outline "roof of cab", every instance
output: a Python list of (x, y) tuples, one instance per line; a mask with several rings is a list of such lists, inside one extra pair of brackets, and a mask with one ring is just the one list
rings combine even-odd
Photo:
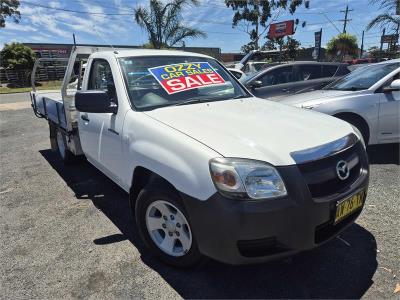
[(104, 51), (114, 55), (119, 58), (125, 57), (140, 56), (194, 56), (199, 57), (210, 58), (212, 57), (202, 54), (196, 53), (183, 51), (173, 50), (166, 50), (146, 49), (117, 49), (114, 51)]

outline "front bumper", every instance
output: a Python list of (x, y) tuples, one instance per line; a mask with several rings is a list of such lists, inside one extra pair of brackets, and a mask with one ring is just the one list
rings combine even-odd
[(236, 200), (227, 198), (217, 193), (205, 201), (200, 201), (182, 193), (183, 201), (196, 239), (201, 253), (222, 262), (232, 264), (243, 264), (256, 263), (289, 256), (304, 250), (311, 249), (327, 241), (336, 236), (353, 222), (361, 212), (362, 208), (334, 226), (334, 216), (336, 203), (362, 190), (367, 191), (369, 179), (369, 170), (366, 155), (360, 158), (362, 166), (360, 176), (349, 186), (345, 189), (328, 197), (320, 198), (313, 198), (302, 175), (297, 166), (287, 166), (277, 168), (285, 181), (288, 196), (266, 200)]

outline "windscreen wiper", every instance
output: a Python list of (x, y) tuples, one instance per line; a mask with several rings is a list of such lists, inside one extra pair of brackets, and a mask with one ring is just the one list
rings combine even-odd
[[(196, 99), (191, 99), (177, 103), (176, 102), (175, 106), (188, 105), (188, 104), (201, 103), (207, 101), (207, 99), (194, 98)], [(209, 98), (208, 101), (210, 100)]]
[(361, 87), (351, 86), (353, 87), (350, 87), (343, 90), (350, 91), (356, 91), (366, 89)]
[(197, 98), (191, 99), (177, 103), (173, 106), (178, 106), (191, 104), (208, 102), (217, 101), (219, 101), (233, 99), (248, 98), (252, 96), (246, 95), (240, 95), (232, 98), (223, 99), (207, 98)]
[(232, 98), (233, 99), (239, 99), (246, 98), (250, 98), (253, 96), (247, 95), (239, 95)]

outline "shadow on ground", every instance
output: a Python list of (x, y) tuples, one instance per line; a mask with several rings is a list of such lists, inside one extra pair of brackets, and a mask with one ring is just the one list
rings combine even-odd
[(395, 164), (400, 165), (400, 151), (399, 153), (400, 144), (384, 144), (380, 145), (376, 145), (370, 146), (367, 149), (370, 164)]
[(56, 154), (48, 150), (43, 150), (41, 154), (75, 193), (78, 200), (91, 200), (95, 206), (99, 209), (119, 228), (120, 232), (106, 237), (99, 237), (92, 242), (99, 246), (129, 239), (142, 255), (143, 262), (158, 273), (183, 298), (360, 298), (372, 284), (372, 278), (377, 268), (376, 253), (376, 242), (374, 236), (364, 228), (355, 223), (341, 235), (341, 239), (336, 239), (312, 251), (298, 255), (290, 260), (272, 262), (260, 265), (235, 267), (222, 264), (210, 260), (192, 270), (177, 270), (164, 265), (148, 255), (139, 237), (130, 214), (127, 194), (88, 163), (83, 161), (80, 165), (64, 166)]

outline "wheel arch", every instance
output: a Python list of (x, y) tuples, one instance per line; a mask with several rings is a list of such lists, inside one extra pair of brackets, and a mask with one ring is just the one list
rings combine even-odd
[(356, 120), (362, 124), (366, 130), (367, 139), (366, 139), (365, 143), (368, 144), (370, 137), (370, 127), (368, 123), (365, 118), (358, 114), (353, 112), (337, 112), (339, 113), (335, 113), (333, 116), (346, 121), (349, 120)]
[(164, 187), (169, 188), (175, 191), (178, 191), (173, 184), (163, 177), (147, 168), (141, 166), (137, 166), (133, 171), (131, 186), (129, 192), (129, 198), (132, 204), (134, 205), (138, 196), (140, 192), (147, 184), (151, 182), (158, 181), (160, 185)]

